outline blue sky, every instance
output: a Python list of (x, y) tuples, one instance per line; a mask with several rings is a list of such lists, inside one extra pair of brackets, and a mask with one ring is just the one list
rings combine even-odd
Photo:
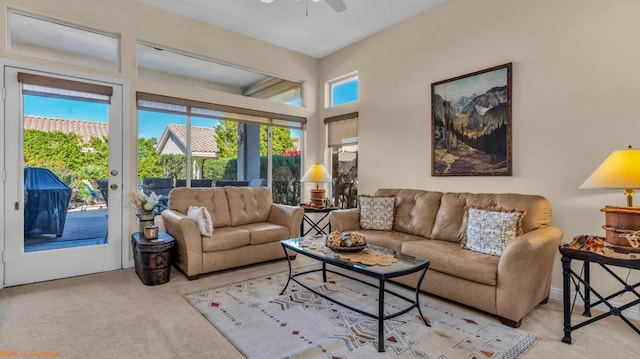
[[(42, 116), (107, 123), (108, 113), (108, 104), (89, 102), (37, 96), (31, 95), (24, 95), (24, 115)], [(159, 140), (167, 124), (186, 124), (186, 116), (150, 111), (138, 111), (139, 122), (138, 137), (147, 138), (155, 137)], [(211, 127), (218, 125), (218, 120), (204, 118), (192, 117), (192, 126)], [(291, 133), (293, 137), (300, 137), (300, 130), (292, 130)]]
[[(24, 95), (24, 114), (28, 115), (80, 120), (104, 123), (108, 121), (108, 104), (31, 95)], [(138, 137), (147, 138), (155, 137), (159, 140), (167, 124), (186, 124), (186, 116), (149, 111), (138, 111), (139, 127)], [(358, 81), (352, 81), (334, 87), (333, 101), (336, 105), (353, 101), (358, 99)], [(218, 121), (212, 119), (192, 117), (192, 126), (212, 127), (217, 125)], [(292, 130), (292, 136), (300, 137), (300, 130)], [(300, 106), (299, 99), (290, 104)]]
[[(108, 117), (108, 105), (101, 103), (88, 102), (30, 95), (24, 95), (24, 115), (42, 116), (107, 123)], [(139, 135), (146, 138), (155, 137), (159, 139), (166, 125), (170, 123), (185, 124), (186, 120), (184, 116), (156, 112), (144, 111), (139, 111), (139, 116), (141, 127), (139, 130)], [(211, 126), (214, 120), (206, 119), (194, 119), (192, 121), (192, 125), (197, 126)]]
[(358, 89), (359, 81), (355, 79), (352, 81), (347, 82), (334, 86), (333, 88), (332, 105), (338, 105), (358, 100), (359, 96)]
[(24, 95), (24, 114), (28, 115), (53, 117), (60, 118), (82, 120), (107, 123), (108, 105), (102, 103), (98, 103), (82, 101), (77, 101), (48, 97), (29, 95)]

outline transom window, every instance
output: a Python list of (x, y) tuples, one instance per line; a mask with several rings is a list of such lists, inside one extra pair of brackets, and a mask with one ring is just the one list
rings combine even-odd
[(190, 86), (208, 89), (297, 106), (302, 106), (302, 82), (289, 80), (273, 75), (266, 74), (239, 66), (187, 53), (153, 44), (138, 42), (136, 47), (138, 76)]
[(10, 52), (97, 69), (116, 72), (120, 71), (120, 36), (106, 33), (58, 21), (36, 16), (10, 9), (8, 13), (8, 48)]
[(327, 82), (327, 86), (329, 97), (329, 107), (332, 107), (359, 100), (359, 79), (357, 73), (352, 73)]

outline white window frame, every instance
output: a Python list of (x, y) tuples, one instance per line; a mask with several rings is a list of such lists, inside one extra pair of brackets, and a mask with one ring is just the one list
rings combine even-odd
[[(359, 76), (358, 71), (355, 71), (330, 80), (325, 82), (325, 108), (339, 106), (344, 105), (350, 103), (359, 101), (360, 97), (360, 87)], [(340, 104), (334, 105), (333, 102), (333, 91), (335, 87), (343, 84), (352, 81), (356, 79), (358, 86), (358, 96), (356, 100)]]

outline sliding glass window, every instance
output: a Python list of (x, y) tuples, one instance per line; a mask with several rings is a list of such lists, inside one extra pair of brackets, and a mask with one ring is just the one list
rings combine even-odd
[[(142, 190), (162, 195), (179, 186), (196, 187), (231, 186), (269, 186), (272, 190), (274, 202), (295, 205), (300, 204), (300, 140), (303, 127), (306, 122), (304, 118), (215, 104), (138, 92), (137, 96), (138, 114), (138, 176)], [(158, 193), (159, 184), (163, 185), (163, 190)]]
[(328, 146), (331, 152), (331, 174), (334, 181), (333, 197), (332, 200), (335, 205), (340, 208), (357, 208), (358, 177), (358, 112), (326, 118), (324, 121), (327, 126), (328, 136)]

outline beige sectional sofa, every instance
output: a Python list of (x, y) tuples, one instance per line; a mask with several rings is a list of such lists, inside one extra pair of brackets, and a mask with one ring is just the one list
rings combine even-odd
[[(357, 231), (365, 236), (367, 243), (385, 247), (410, 255), (430, 259), (430, 266), (421, 287), (423, 291), (491, 313), (500, 317), (502, 323), (515, 327), (520, 326), (522, 318), (537, 305), (546, 302), (549, 296), (553, 261), (563, 234), (561, 229), (551, 226), (551, 205), (544, 197), (524, 194), (493, 194), (445, 193), (423, 190), (401, 189), (379, 189), (375, 196), (395, 196), (395, 210), (392, 230), (363, 230), (360, 226), (360, 209), (337, 210), (331, 213), (330, 221), (333, 230), (344, 231)], [(477, 208), (496, 208), (525, 210), (521, 221), (522, 233), (507, 245), (501, 255), (491, 255), (463, 248), (460, 243), (466, 238), (467, 222), (466, 209), (470, 207)], [(415, 276), (400, 277), (399, 282), (410, 286), (416, 283)]]
[[(220, 188), (177, 188), (169, 192), (168, 209), (162, 212), (162, 218), (166, 232), (175, 237), (176, 249), (174, 263), (190, 280), (197, 279), (201, 274), (284, 257), (284, 252), (280, 244), (280, 240), (298, 236), (304, 212), (302, 208), (277, 204), (273, 204), (271, 191), (265, 187), (224, 187)], [(212, 236), (202, 235), (195, 221), (186, 216), (189, 206), (205, 207), (212, 217), (214, 228)]]

